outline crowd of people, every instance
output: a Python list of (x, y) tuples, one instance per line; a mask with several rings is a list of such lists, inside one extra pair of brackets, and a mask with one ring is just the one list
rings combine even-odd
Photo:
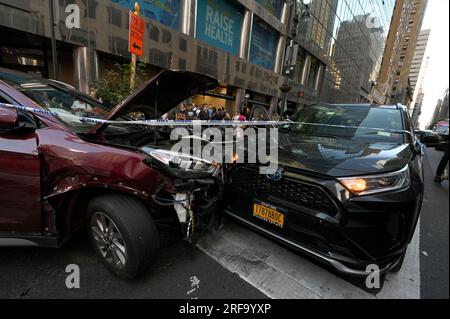
[(187, 104), (182, 104), (178, 107), (176, 117), (177, 120), (219, 120), (217, 121), (224, 120), (231, 120), (230, 114), (222, 107), (217, 108), (212, 106), (211, 104), (204, 104), (198, 107), (195, 103)]
[(210, 104), (203, 104), (199, 107), (194, 103), (187, 104), (183, 103), (177, 107), (176, 114), (174, 114), (173, 119), (180, 120), (202, 120), (221, 121), (226, 120), (245, 121), (249, 120), (260, 121), (266, 121), (270, 120), (277, 121), (287, 118), (285, 116), (281, 117), (278, 113), (275, 112), (269, 117), (266, 112), (251, 112), (251, 108), (247, 107), (231, 116), (229, 112), (223, 107), (215, 107)]

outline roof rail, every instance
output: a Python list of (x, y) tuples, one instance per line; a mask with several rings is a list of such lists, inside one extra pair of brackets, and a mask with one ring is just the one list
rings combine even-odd
[(398, 110), (404, 110), (408, 108), (404, 105), (400, 103), (398, 103), (397, 102), (396, 107)]

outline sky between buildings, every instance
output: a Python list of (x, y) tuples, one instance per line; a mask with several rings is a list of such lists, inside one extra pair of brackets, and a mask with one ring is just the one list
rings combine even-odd
[(430, 60), (429, 69), (424, 82), (424, 92), (425, 94), (420, 121), (421, 128), (424, 128), (430, 121), (437, 103), (438, 99), (443, 97), (445, 91), (449, 86), (449, 27), (449, 0), (429, 0), (422, 29), (431, 29), (431, 33), (425, 54), (425, 58), (430, 55)]

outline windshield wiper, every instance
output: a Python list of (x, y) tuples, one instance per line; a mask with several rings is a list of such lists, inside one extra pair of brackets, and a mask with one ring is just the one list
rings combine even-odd
[(323, 134), (312, 134), (302, 133), (299, 135), (304, 135), (314, 137), (320, 137), (334, 139), (346, 139), (346, 137), (334, 136)]
[[(402, 134), (406, 132), (396, 131), (385, 131), (379, 130), (381, 131), (372, 132), (360, 133), (353, 135), (356, 136), (371, 135), (386, 136), (388, 135), (382, 135), (384, 134), (382, 133), (389, 134)], [(381, 132), (382, 134), (380, 134)]]

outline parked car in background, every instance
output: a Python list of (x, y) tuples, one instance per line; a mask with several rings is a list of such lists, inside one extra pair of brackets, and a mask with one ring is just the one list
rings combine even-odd
[(449, 134), (449, 122), (447, 121), (440, 121), (442, 122), (438, 122), (435, 129), (436, 133), (441, 134)]

